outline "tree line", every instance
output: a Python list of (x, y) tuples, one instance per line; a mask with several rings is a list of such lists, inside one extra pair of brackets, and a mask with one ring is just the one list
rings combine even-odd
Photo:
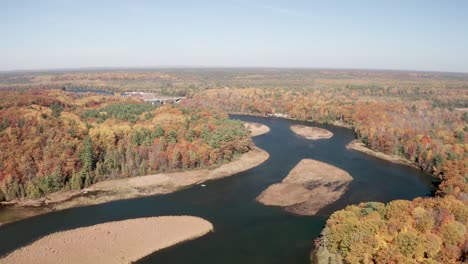
[(189, 102), (157, 108), (139, 101), (112, 96), (96, 95), (77, 95), (55, 90), (30, 92), (4, 92), (1, 101), (0, 120), (3, 128), (0, 132), (0, 200), (8, 201), (19, 198), (36, 198), (48, 193), (61, 190), (80, 189), (99, 181), (108, 179), (214, 166), (231, 160), (250, 149), (252, 145), (248, 132), (241, 122), (228, 119), (227, 115), (218, 109)]
[[(361, 204), (334, 213), (328, 221), (318, 245), (320, 250), (316, 256), (319, 263), (454, 263), (466, 261), (468, 252), (467, 230), (468, 226), (468, 208), (467, 204), (468, 190), (468, 150), (467, 146), (468, 116), (467, 112), (437, 107), (430, 101), (424, 99), (418, 100), (405, 96), (363, 96), (360, 89), (352, 86), (339, 89), (261, 89), (257, 88), (209, 90), (195, 96), (196, 99), (211, 102), (229, 112), (266, 115), (278, 113), (285, 114), (291, 118), (345, 126), (352, 128), (357, 137), (369, 148), (389, 154), (404, 157), (440, 182), (435, 198), (419, 198), (413, 201), (395, 201), (386, 205), (378, 203)], [(448, 96), (452, 101), (459, 97), (458, 92)]]

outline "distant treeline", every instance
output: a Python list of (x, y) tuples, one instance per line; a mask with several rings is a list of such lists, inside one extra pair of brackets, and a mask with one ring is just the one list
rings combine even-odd
[(334, 89), (348, 94), (355, 93), (362, 96), (381, 97), (395, 97), (407, 100), (419, 100), (423, 99), (433, 102), (434, 107), (445, 107), (449, 108), (466, 107), (468, 100), (466, 92), (468, 88), (468, 74), (458, 73), (391, 71), (308, 69), (234, 69), (153, 69), (127, 70), (121, 69), (107, 70), (103, 69), (97, 70), (45, 72), (0, 73), (0, 90), (55, 89), (78, 90), (97, 90), (117, 92), (124, 92), (137, 90), (171, 96), (185, 96), (190, 97), (205, 90), (223, 88), (279, 88), (301, 90), (320, 89)]

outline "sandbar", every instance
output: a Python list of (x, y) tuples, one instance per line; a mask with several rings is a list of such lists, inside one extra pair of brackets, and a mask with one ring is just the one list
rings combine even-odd
[(314, 127), (299, 125), (293, 125), (289, 128), (298, 135), (310, 140), (327, 139), (332, 137), (333, 133), (327, 130), (322, 128)]
[(190, 216), (161, 216), (157, 217), (141, 218), (111, 222), (50, 234), (24, 247), (18, 249), (1, 259), (0, 263), (20, 264), (25, 263), (48, 264), (77, 263), (132, 263), (154, 252), (188, 240), (194, 239), (204, 235), (213, 230), (213, 224), (201, 218)]
[(247, 129), (251, 132), (251, 136), (254, 137), (262, 135), (268, 133), (270, 130), (271, 129), (267, 126), (259, 123), (247, 122), (244, 124), (246, 128)]
[(281, 183), (277, 183), (270, 186), (257, 197), (257, 201), (263, 204), (267, 205), (285, 207), (286, 211), (301, 215), (314, 215), (323, 207), (336, 201), (345, 193), (348, 185), (353, 179), (347, 172), (329, 164), (310, 159), (303, 159), (292, 169), (288, 175)]

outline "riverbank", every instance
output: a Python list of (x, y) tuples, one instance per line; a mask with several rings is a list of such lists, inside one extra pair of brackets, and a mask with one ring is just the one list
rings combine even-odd
[(121, 263), (131, 263), (159, 250), (169, 247), (182, 242), (200, 237), (213, 230), (213, 224), (201, 218), (190, 216), (163, 216), (159, 217), (141, 218), (106, 223), (50, 234), (25, 247), (15, 250), (4, 258), (0, 259), (0, 263), (39, 263)]
[[(69, 191), (53, 193), (39, 199), (15, 201), (16, 202), (3, 203), (4, 206), (14, 206), (18, 213), (18, 217), (11, 217), (8, 219), (0, 219), (0, 222), (9, 222), (18, 220), (32, 216), (53, 211), (76, 207), (99, 204), (113, 201), (154, 195), (171, 193), (190, 186), (208, 181), (230, 176), (248, 170), (261, 164), (269, 158), (269, 154), (265, 151), (256, 147), (248, 152), (243, 154), (233, 161), (213, 169), (203, 169), (170, 173), (165, 173), (104, 181), (96, 183), (88, 188), (78, 191)], [(37, 210), (30, 214), (21, 215), (22, 209), (17, 207), (23, 207), (27, 212), (33, 207), (40, 207), (42, 210)]]
[(270, 186), (257, 197), (257, 201), (263, 204), (267, 205), (285, 207), (286, 211), (301, 215), (314, 215), (322, 208), (329, 204), (333, 203), (341, 197), (347, 189), (348, 185), (353, 179), (347, 172), (329, 164), (314, 160), (308, 159), (303, 159), (292, 169), (286, 178), (280, 183), (274, 184)]
[(420, 168), (414, 163), (402, 157), (393, 155), (389, 155), (382, 152), (376, 151), (369, 148), (361, 141), (361, 140), (357, 139), (346, 145), (346, 148), (362, 152), (373, 156), (390, 162), (409, 166), (418, 169)]
[(251, 136), (254, 137), (262, 135), (267, 133), (270, 132), (270, 128), (269, 127), (259, 123), (247, 122), (244, 123), (245, 128), (251, 132)]

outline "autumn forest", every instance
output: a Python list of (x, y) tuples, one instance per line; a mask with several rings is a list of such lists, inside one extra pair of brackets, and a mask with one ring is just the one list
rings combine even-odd
[[(421, 197), (410, 201), (398, 200), (385, 204), (372, 201), (347, 207), (330, 215), (320, 237), (309, 239), (315, 243), (313, 261), (320, 263), (462, 263), (468, 260), (468, 75), (452, 73), (388, 71), (260, 69), (162, 69), (158, 70), (114, 70), (0, 73), (0, 201), (35, 198), (57, 191), (82, 189), (100, 181), (166, 172), (215, 167), (233, 160), (254, 147), (251, 138), (242, 122), (229, 119), (228, 113), (265, 116), (277, 116), (349, 128), (367, 148), (405, 159), (432, 178), (434, 185), (434, 197)], [(154, 105), (136, 99), (120, 97), (121, 93), (135, 90), (154, 93), (163, 96), (184, 96), (184, 100), (176, 104)], [(73, 90), (91, 90), (95, 92), (77, 93)], [(99, 94), (102, 90), (113, 94)]]

